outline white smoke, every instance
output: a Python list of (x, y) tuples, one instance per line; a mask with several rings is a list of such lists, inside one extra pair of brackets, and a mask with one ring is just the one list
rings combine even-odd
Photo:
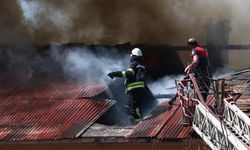
[[(180, 75), (174, 76), (170, 75), (172, 76), (166, 76), (158, 80), (153, 82), (148, 85), (150, 89), (154, 95), (161, 94), (176, 94), (177, 90), (176, 92), (175, 80), (182, 80), (184, 77), (184, 75)], [(160, 102), (167, 100), (168, 99), (164, 98), (162, 99), (158, 99), (159, 103)]]
[[(48, 21), (50, 22), (48, 23), (49, 22), (44, 23), (46, 24), (48, 25), (51, 23), (56, 26), (60, 28), (70, 27), (70, 26), (72, 23), (71, 17), (72, 18), (74, 14), (69, 11), (64, 11), (63, 9), (59, 9), (55, 8), (55, 6), (47, 4), (49, 3), (44, 3), (40, 1), (20, 0), (18, 1), (22, 11), (23, 11), (23, 15), (25, 20), (31, 23), (31, 24), (34, 28), (38, 28), (42, 25), (44, 25), (44, 24), (41, 20)], [(71, 8), (68, 6), (70, 9), (73, 9), (73, 7)]]
[(96, 52), (85, 47), (70, 48), (62, 49), (62, 47), (58, 46), (53, 46), (52, 49), (52, 57), (56, 59), (62, 66), (64, 74), (67, 78), (77, 82), (78, 83), (104, 83), (108, 84), (113, 81), (107, 75), (109, 72), (114, 71), (121, 71), (126, 68), (129, 63), (129, 55), (123, 54), (116, 49), (115, 48), (111, 49), (111, 48), (98, 47), (96, 51)]
[[(73, 23), (72, 19), (73, 19), (75, 15), (74, 11), (75, 5), (69, 5), (65, 4), (65, 8), (59, 9), (54, 5), (50, 5), (50, 4), (43, 1), (22, 0), (18, 0), (21, 10), (23, 14), (23, 23), (28, 26), (29, 26), (28, 30), (31, 34), (33, 39), (36, 39), (38, 35), (39, 36), (48, 40), (50, 40), (50, 42), (58, 42), (58, 41), (54, 39), (60, 34), (60, 42), (65, 42), (69, 41), (69, 32), (72, 28), (73, 27)], [(44, 32), (38, 32), (42, 30), (40, 29), (46, 29), (42, 31)]]
[(221, 79), (229, 76), (233, 73), (235, 73), (235, 71), (230, 68), (226, 67), (222, 68), (219, 68), (213, 73), (212, 78), (216, 80), (217, 79)]
[[(173, 75), (169, 75), (171, 76), (166, 76), (162, 78), (148, 84), (148, 86), (154, 95), (163, 94), (176, 94), (177, 91), (175, 83), (176, 80), (182, 80), (184, 79), (184, 75), (179, 75), (175, 76)], [(224, 78), (235, 72), (235, 71), (231, 70), (233, 69), (228, 68), (224, 67), (226, 68), (220, 68), (215, 71), (212, 76), (213, 79), (219, 79)], [(159, 103), (170, 99), (162, 98), (160, 99), (158, 99), (158, 101)]]

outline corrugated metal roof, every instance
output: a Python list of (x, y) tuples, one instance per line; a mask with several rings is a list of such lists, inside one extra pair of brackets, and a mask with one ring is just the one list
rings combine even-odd
[[(127, 137), (130, 138), (141, 138), (139, 137), (145, 138), (145, 137), (161, 139), (168, 139), (187, 138), (191, 136), (189, 135), (193, 130), (191, 126), (186, 126), (186, 127), (182, 125), (182, 117), (183, 115), (181, 106), (177, 104), (177, 105), (172, 106), (174, 107), (169, 111), (165, 112), (154, 118), (150, 118), (142, 121), (137, 125), (135, 126), (134, 130), (129, 133)], [(232, 89), (240, 93), (242, 93), (242, 96), (237, 100), (237, 104), (239, 108), (240, 108), (246, 113), (250, 116), (250, 83), (249, 85), (250, 79), (250, 72), (245, 72), (243, 73), (231, 75), (227, 81), (228, 86), (226, 87)], [(208, 97), (207, 102), (208, 106), (210, 107), (212, 106), (214, 102), (212, 97)]]
[(228, 82), (227, 80), (229, 87), (227, 88), (231, 88), (236, 91), (242, 94), (238, 100), (236, 101), (236, 105), (245, 113), (249, 116), (250, 116), (250, 72), (244, 72), (244, 71), (241, 73), (237, 73), (232, 75), (228, 77)]
[[(177, 98), (173, 106), (170, 110), (163, 113), (155, 117), (156, 116), (141, 121), (138, 125), (136, 125), (132, 131), (126, 136), (129, 138), (148, 138), (167, 139), (176, 139), (191, 138), (190, 134), (194, 131), (192, 127), (193, 126), (185, 126), (181, 123), (183, 123), (183, 111), (180, 103), (178, 97)], [(206, 103), (210, 108), (213, 104), (213, 97), (209, 96)], [(170, 107), (164, 103), (160, 106), (165, 106), (167, 111), (167, 107)]]
[(51, 99), (55, 98), (58, 99), (79, 98), (93, 97), (94, 96), (99, 94), (104, 91), (105, 91), (106, 87), (102, 85), (98, 85), (88, 84), (77, 85), (65, 83), (51, 83), (50, 85), (33, 87), (29, 87), (27, 84), (23, 84), (15, 88), (3, 90), (1, 93), (1, 97), (7, 98), (11, 100), (22, 99), (43, 99), (41, 98)]
[(34, 140), (51, 139), (70, 138), (74, 138), (78, 137), (92, 124), (110, 107), (115, 103), (111, 100), (96, 101), (89, 99), (65, 99), (61, 100), (55, 99), (50, 100), (44, 99), (39, 100), (31, 101), (24, 101), (14, 102), (6, 104), (1, 104), (1, 108), (9, 108), (7, 109), (0, 109), (1, 116), (0, 117), (0, 139), (9, 141), (14, 140)]
[(172, 107), (169, 111), (163, 113), (156, 117), (149, 118), (140, 122), (138, 125), (136, 125), (133, 131), (129, 133), (128, 138), (133, 138), (146, 137), (162, 139), (168, 139), (185, 138), (190, 137), (189, 134), (193, 130), (191, 126), (183, 126), (182, 123), (182, 115), (183, 115), (181, 106), (178, 104)]
[(16, 87), (4, 88), (0, 89), (1, 102), (0, 105), (0, 140), (5, 140), (9, 141), (16, 140), (36, 140), (49, 139), (72, 138), (78, 137), (92, 124), (109, 108), (116, 102), (112, 100), (92, 100), (91, 97), (101, 93), (107, 88), (102, 85), (85, 84), (77, 85), (66, 83), (50, 83), (49, 85), (35, 86), (27, 82), (17, 85)]

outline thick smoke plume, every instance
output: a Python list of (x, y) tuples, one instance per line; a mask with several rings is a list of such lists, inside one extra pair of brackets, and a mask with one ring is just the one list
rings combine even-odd
[(33, 45), (28, 45), (24, 44), (26, 45), (9, 45), (1, 46), (0, 53), (0, 75), (2, 78), (2, 75), (6, 76), (10, 79), (9, 82), (12, 83), (16, 83), (15, 78), (19, 81), (26, 81), (30, 79), (35, 75), (37, 77), (41, 76), (43, 74), (53, 74), (58, 73), (58, 68), (51, 58), (44, 54), (38, 51), (40, 50), (35, 46)]
[[(148, 85), (154, 95), (161, 94), (176, 94), (177, 91), (176, 90), (175, 80), (182, 80), (184, 77), (184, 75), (179, 75), (175, 76), (166, 76), (156, 81), (152, 82)], [(163, 99), (158, 99), (159, 102), (164, 101), (167, 99), (165, 98)]]
[(209, 19), (216, 20), (229, 20), (231, 26), (230, 43), (237, 44), (248, 44), (249, 30), (248, 30), (250, 22), (247, 15), (250, 11), (250, 1), (244, 0), (208, 0), (191, 0), (187, 1), (177, 0), (173, 1), (169, 0), (117, 0), (75, 0), (71, 1), (65, 0), (8, 0), (2, 0), (0, 6), (0, 32), (1, 34), (0, 43), (15, 43), (24, 41), (41, 44), (47, 44), (53, 42), (61, 43), (80, 42), (88, 44), (113, 44), (129, 42), (133, 43), (152, 44), (163, 44), (165, 43), (174, 45), (186, 43), (186, 39), (191, 36), (197, 37), (202, 43), (206, 43), (205, 36), (206, 32), (204, 27)]
[(66, 48), (61, 46), (54, 45), (51, 49), (51, 57), (55, 59), (63, 69), (64, 76), (68, 79), (75, 82), (80, 83), (84, 83), (82, 82), (89, 83), (108, 83), (112, 81), (107, 75), (110, 71), (120, 71), (126, 68), (129, 63), (129, 55), (124, 53), (118, 52), (118, 50), (114, 48), (97, 47), (95, 51), (85, 47)]

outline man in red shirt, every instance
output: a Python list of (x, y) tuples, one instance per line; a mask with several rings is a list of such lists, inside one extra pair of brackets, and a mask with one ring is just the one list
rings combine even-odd
[(188, 45), (192, 50), (191, 56), (192, 58), (192, 62), (185, 68), (185, 72), (187, 75), (192, 72), (194, 73), (196, 78), (202, 94), (205, 101), (209, 92), (210, 83), (211, 75), (209, 64), (207, 51), (202, 47), (198, 45), (198, 43), (195, 38), (190, 38), (187, 43)]

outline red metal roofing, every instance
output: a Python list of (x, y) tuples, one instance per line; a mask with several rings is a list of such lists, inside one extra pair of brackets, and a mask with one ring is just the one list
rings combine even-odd
[(245, 113), (249, 116), (250, 116), (250, 82), (249, 84), (250, 78), (250, 71), (245, 71), (247, 72), (244, 72), (233, 74), (229, 76), (227, 82), (229, 86), (228, 87), (242, 94), (238, 100), (236, 101), (236, 105)]
[(72, 138), (78, 137), (92, 124), (108, 109), (116, 102), (112, 100), (92, 100), (91, 97), (101, 93), (107, 88), (103, 85), (89, 84), (84, 84), (76, 85), (68, 83), (57, 83), (41, 84), (37, 85), (26, 82), (21, 84), (19, 83), (14, 87), (8, 86), (8, 88), (0, 87), (0, 94), (1, 99), (0, 108), (0, 140), (36, 140), (49, 139)]
[[(146, 137), (162, 139), (168, 139), (185, 138), (190, 137), (189, 133), (193, 131), (192, 126), (188, 126), (186, 127), (182, 125), (182, 110), (181, 106), (178, 104), (173, 106), (173, 108), (169, 111), (163, 113), (156, 117), (149, 118), (145, 120), (142, 120), (139, 124), (134, 127), (133, 131), (130, 132), (127, 137), (130, 138), (137, 138), (141, 137), (144, 138)], [(242, 95), (237, 101), (237, 106), (241, 108), (244, 112), (249, 114), (250, 116), (250, 91), (250, 83), (249, 85), (250, 79), (250, 73), (248, 72), (244, 72), (244, 73), (232, 75), (228, 81), (227, 82), (230, 88), (240, 93), (242, 93)], [(210, 107), (213, 105), (214, 101), (212, 97), (208, 97), (207, 101), (207, 105)]]
[(60, 99), (77, 98), (81, 98), (92, 97), (101, 93), (105, 91), (106, 87), (102, 85), (98, 85), (88, 84), (77, 85), (66, 83), (51, 83), (50, 85), (44, 86), (30, 87), (26, 87), (29, 85), (25, 84), (16, 87), (13, 92), (13, 88), (11, 89), (7, 89), (0, 92), (1, 97), (4, 97), (12, 100), (15, 99), (39, 99), (44, 98), (48, 99), (52, 98)]
[(90, 99), (65, 99), (61, 100), (55, 99), (47, 100), (49, 99), (41, 99), (37, 100), (26, 100), (14, 101), (11, 103), (1, 103), (0, 106), (1, 107), (0, 112), (1, 113), (0, 120), (0, 140), (34, 140), (49, 139), (70, 138), (74, 138), (78, 137), (92, 124), (110, 107), (114, 104), (114, 101), (110, 100), (95, 101)]
[[(137, 125), (134, 128), (127, 136), (129, 138), (148, 138), (167, 139), (179, 139), (192, 137), (189, 135), (194, 131), (191, 126), (185, 126), (181, 123), (183, 123), (183, 111), (178, 98), (175, 101), (175, 103), (171, 109), (155, 117), (153, 117), (143, 120)], [(207, 103), (208, 107), (213, 105), (213, 97), (208, 96)], [(165, 104), (161, 105), (167, 107), (169, 107)]]
[(146, 137), (162, 139), (168, 139), (185, 138), (190, 137), (189, 133), (194, 130), (190, 126), (186, 127), (181, 124), (182, 122), (182, 110), (181, 106), (178, 104), (173, 106), (170, 110), (159, 115), (160, 116), (150, 118), (142, 121), (137, 125), (135, 127), (133, 131), (129, 133), (128, 138), (133, 138)]

